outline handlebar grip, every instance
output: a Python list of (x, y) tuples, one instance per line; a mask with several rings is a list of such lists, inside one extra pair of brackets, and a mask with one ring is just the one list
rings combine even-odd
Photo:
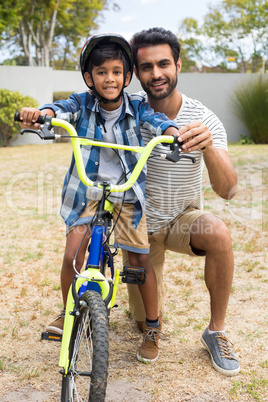
[[(45, 115), (40, 115), (37, 120), (36, 123), (43, 124), (45, 123), (46, 117), (48, 115), (43, 116)], [(14, 121), (17, 122), (21, 122), (20, 115), (20, 113), (19, 112), (15, 112), (14, 117)]]

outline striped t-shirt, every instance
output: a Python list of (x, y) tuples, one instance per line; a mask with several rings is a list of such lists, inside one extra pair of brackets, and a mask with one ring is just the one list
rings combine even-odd
[[(176, 163), (168, 161), (159, 156), (162, 154), (170, 152), (169, 146), (164, 146), (160, 144), (155, 147), (147, 164), (146, 191), (146, 211), (148, 232), (154, 232), (160, 229), (189, 207), (202, 209), (202, 173), (204, 165), (202, 153), (200, 150), (191, 153), (196, 159), (195, 165), (189, 159), (182, 159)], [(214, 147), (222, 149), (227, 151), (227, 135), (222, 123), (214, 113), (207, 108), (200, 102), (182, 95), (182, 105), (175, 121), (178, 127), (188, 124), (195, 121), (202, 121), (210, 130), (212, 134)], [(141, 132), (145, 145), (152, 139), (152, 135), (148, 130), (141, 128)]]

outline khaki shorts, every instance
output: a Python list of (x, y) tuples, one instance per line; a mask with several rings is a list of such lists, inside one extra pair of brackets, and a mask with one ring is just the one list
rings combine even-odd
[[(116, 225), (114, 230), (115, 246), (123, 249), (128, 251), (132, 251), (141, 254), (149, 254), (149, 244), (147, 232), (146, 214), (144, 213), (138, 226), (135, 230), (132, 225), (134, 204), (128, 203), (124, 203), (123, 207)], [(91, 216), (94, 216), (96, 209), (97, 205), (97, 201), (89, 201), (88, 205), (84, 211), (80, 216), (80, 218)], [(119, 212), (121, 208), (121, 203), (113, 203), (113, 222), (116, 222)], [(72, 226), (69, 231), (70, 232), (76, 226)]]
[(186, 254), (192, 256), (197, 256), (205, 255), (202, 250), (193, 250), (190, 245), (190, 233), (192, 225), (196, 220), (199, 217), (205, 214), (210, 214), (210, 212), (193, 208), (188, 208), (181, 214), (172, 221), (166, 226), (158, 231), (148, 236), (151, 248), (153, 244), (157, 243), (158, 247), (162, 248), (179, 253)]
[[(210, 212), (191, 208), (188, 208), (165, 227), (149, 236), (150, 250), (149, 256), (157, 278), (158, 296), (158, 305), (159, 315), (163, 315), (164, 311), (164, 296), (165, 298), (164, 275), (165, 251), (167, 250), (192, 256), (205, 255), (205, 253), (201, 250), (192, 250), (190, 243), (190, 232), (192, 224), (201, 216), (205, 214), (210, 214)], [(132, 285), (128, 284), (129, 304), (130, 312), (136, 321), (145, 321), (145, 312), (139, 290), (137, 285)], [(129, 265), (127, 253), (123, 253), (123, 261), (124, 265)]]

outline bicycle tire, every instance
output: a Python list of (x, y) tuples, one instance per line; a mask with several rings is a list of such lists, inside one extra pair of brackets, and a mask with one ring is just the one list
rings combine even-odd
[(84, 302), (81, 306), (80, 311), (80, 316), (75, 318), (72, 335), (71, 336), (69, 351), (69, 367), (67, 375), (63, 375), (62, 382), (62, 393), (61, 402), (87, 401), (102, 402), (105, 400), (108, 372), (109, 346), (107, 310), (100, 294), (94, 291), (89, 290), (82, 295), (80, 300)]

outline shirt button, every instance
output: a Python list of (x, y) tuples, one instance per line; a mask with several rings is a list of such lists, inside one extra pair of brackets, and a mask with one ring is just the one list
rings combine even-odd
[(96, 165), (100, 164), (96, 161), (95, 164)]
[(85, 202), (82, 202), (82, 206), (85, 206)]

